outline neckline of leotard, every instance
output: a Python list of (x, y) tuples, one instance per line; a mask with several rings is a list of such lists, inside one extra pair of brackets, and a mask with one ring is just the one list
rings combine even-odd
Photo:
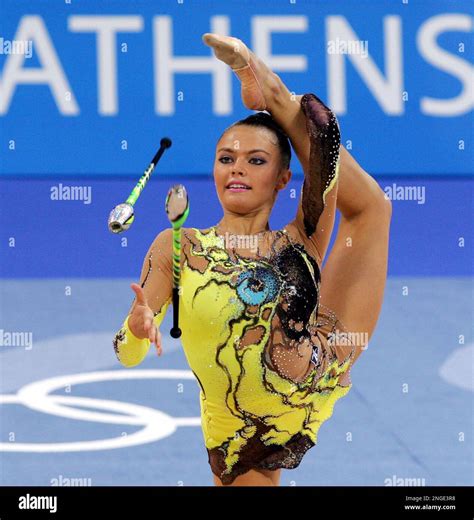
[[(258, 236), (270, 233), (274, 231), (274, 230), (269, 229), (256, 233), (252, 233), (247, 235), (245, 234), (233, 233), (226, 231), (228, 232), (224, 232), (224, 234), (227, 233), (231, 235), (236, 235), (236, 236), (240, 235), (247, 236), (255, 235)], [(216, 236), (220, 236), (222, 234), (217, 231), (217, 225), (215, 225), (210, 228), (214, 231), (214, 232)]]
[[(279, 230), (274, 230), (270, 229), (266, 230), (256, 233), (250, 234), (253, 235), (259, 235), (257, 236), (264, 235), (270, 233), (274, 233), (289, 235), (286, 229), (287, 228), (283, 228)], [(216, 236), (220, 236), (220, 235), (217, 230), (217, 225), (212, 225), (209, 229), (213, 231)]]

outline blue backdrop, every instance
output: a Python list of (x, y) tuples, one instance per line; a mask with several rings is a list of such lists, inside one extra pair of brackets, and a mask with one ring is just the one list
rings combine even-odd
[[(237, 77), (214, 57), (211, 49), (202, 43), (201, 35), (206, 32), (230, 33), (243, 39), (275, 70), (295, 93), (315, 92), (335, 110), (341, 122), (343, 142), (371, 174), (468, 174), (472, 172), (472, 29), (472, 2), (465, 0), (416, 2), (412, 0), (347, 0), (343, 2), (291, 0), (226, 2), (199, 0), (98, 2), (93, 0), (40, 1), (2, 0), (0, 22), (0, 173), (20, 175), (53, 174), (137, 174), (145, 169), (165, 134), (175, 142), (171, 152), (163, 161), (160, 169), (167, 174), (205, 174), (211, 172), (215, 144), (225, 126), (248, 113), (241, 105)], [(19, 52), (19, 42), (26, 42), (23, 54)]]

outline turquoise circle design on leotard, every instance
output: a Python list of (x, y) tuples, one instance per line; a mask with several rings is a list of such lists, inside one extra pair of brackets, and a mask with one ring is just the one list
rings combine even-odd
[(246, 304), (251, 305), (259, 305), (274, 300), (278, 292), (278, 279), (275, 273), (270, 269), (262, 267), (257, 267), (256, 269), (249, 271), (240, 274), (237, 280), (237, 292), (242, 301)]

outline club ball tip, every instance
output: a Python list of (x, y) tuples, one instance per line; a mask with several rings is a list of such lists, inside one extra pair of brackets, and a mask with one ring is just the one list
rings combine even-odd
[(161, 139), (160, 145), (165, 148), (167, 148), (171, 147), (172, 143), (171, 139), (165, 137)]

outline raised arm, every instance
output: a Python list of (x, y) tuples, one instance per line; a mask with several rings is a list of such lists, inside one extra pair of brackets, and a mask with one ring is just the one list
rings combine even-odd
[(139, 283), (134, 289), (136, 297), (120, 329), (114, 336), (113, 344), (116, 355), (121, 364), (126, 367), (132, 367), (140, 364), (148, 353), (151, 341), (155, 342), (159, 355), (161, 351), (161, 336), (159, 332), (159, 328), (172, 298), (172, 229), (166, 229), (159, 233), (149, 248), (144, 260)]
[(340, 134), (337, 119), (334, 113), (314, 94), (296, 95), (290, 92), (278, 76), (272, 72), (274, 86), (267, 98), (269, 111), (288, 136), (305, 173), (295, 218), (287, 225), (287, 229), (294, 227), (302, 240), (321, 266), (328, 247), (335, 219), (338, 179)]
[[(304, 115), (305, 119), (304, 125), (306, 132), (304, 149), (299, 151), (298, 156), (303, 165), (304, 173), (304, 178), (295, 219), (289, 224), (294, 224), (298, 229), (303, 239), (312, 250), (318, 258), (321, 266), (329, 243), (335, 217), (339, 163), (340, 132), (336, 116), (315, 94), (306, 94), (298, 97), (300, 99), (301, 111)], [(296, 144), (296, 136), (292, 139), (290, 135), (294, 149)]]

